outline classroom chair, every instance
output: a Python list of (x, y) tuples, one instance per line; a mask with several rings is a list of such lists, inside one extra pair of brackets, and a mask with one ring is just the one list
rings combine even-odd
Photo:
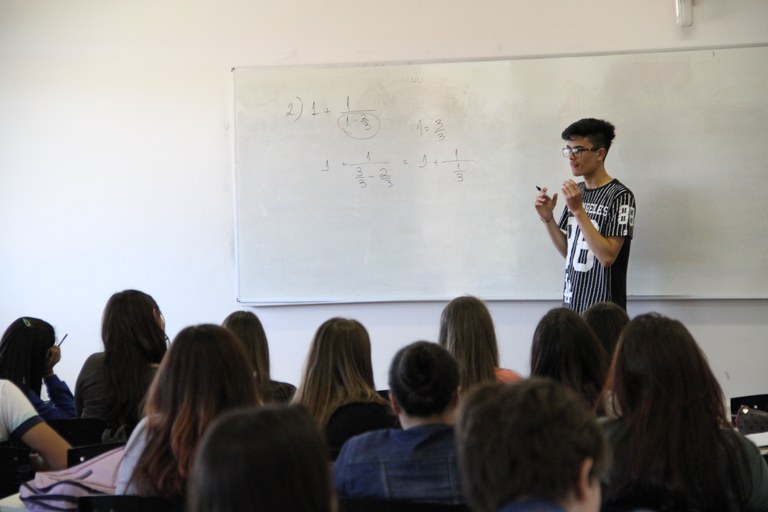
[(125, 443), (119, 442), (112, 442), (110, 443), (102, 443), (78, 446), (75, 446), (69, 449), (67, 453), (67, 467), (71, 467), (76, 465), (115, 448), (126, 445)]
[(8, 496), (19, 492), (19, 486), (24, 482), (34, 478), (35, 472), (31, 466), (30, 457), (30, 448), (6, 444), (0, 446), (0, 498)]
[(98, 444), (102, 442), (102, 436), (107, 427), (106, 423), (99, 419), (95, 418), (74, 418), (70, 419), (57, 419), (47, 420), (48, 425), (66, 440), (72, 446), (80, 446)]
[(409, 502), (394, 500), (351, 498), (345, 497), (339, 499), (339, 512), (469, 512), (470, 510), (466, 504), (457, 504), (453, 505), (449, 504)]
[(185, 505), (181, 502), (172, 501), (157, 497), (146, 497), (123, 495), (102, 495), (98, 496), (84, 496), (79, 498), (77, 512), (183, 512)]

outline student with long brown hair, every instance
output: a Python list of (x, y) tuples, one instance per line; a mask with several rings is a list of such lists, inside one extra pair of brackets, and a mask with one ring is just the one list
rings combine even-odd
[(270, 373), (270, 361), (268, 341), (263, 325), (257, 315), (249, 311), (235, 311), (226, 317), (222, 325), (236, 334), (243, 343), (254, 371), (254, 376), (259, 394), (264, 402), (289, 402), (296, 391), (296, 387), (289, 383), (272, 380)]
[(438, 339), (439, 344), (454, 356), (459, 365), (461, 390), (466, 392), (476, 385), (485, 382), (499, 381), (508, 383), (521, 380), (522, 376), (511, 370), (499, 367), (499, 353), (496, 334), (491, 314), (484, 302), (478, 298), (468, 295), (455, 298), (446, 305), (441, 314), (440, 327)]
[(375, 390), (371, 357), (371, 345), (369, 335), (364, 326), (356, 320), (335, 317), (324, 322), (318, 329), (311, 344), (305, 365), (301, 382), (293, 401), (303, 405), (325, 433), (331, 459), (335, 458), (344, 441), (353, 436), (371, 430), (393, 426), (396, 420), (385, 400)]
[(638, 316), (629, 322), (622, 332), (609, 374), (610, 387), (619, 410), (617, 419), (605, 425), (606, 434), (614, 450), (614, 461), (605, 483), (604, 502), (610, 505), (626, 505), (664, 511), (675, 510), (762, 512), (768, 510), (768, 469), (756, 446), (733, 430), (726, 412), (723, 393), (704, 355), (691, 334), (681, 322), (653, 313)]
[(605, 409), (601, 392), (605, 382), (608, 364), (607, 354), (586, 321), (574, 311), (566, 308), (554, 308), (545, 314), (540, 320), (534, 332), (531, 351), (531, 376), (541, 376), (550, 377), (577, 392), (598, 415), (604, 415)]
[(168, 339), (165, 333), (165, 321), (157, 304), (151, 296), (138, 290), (125, 290), (112, 295), (105, 306), (102, 317), (101, 335), (105, 351), (93, 354), (86, 360), (77, 379), (75, 390), (75, 403), (79, 417), (103, 419), (112, 430), (112, 435), (124, 441), (139, 421), (145, 396), (159, 364), (166, 352)]
[(591, 306), (585, 311), (581, 315), (593, 331), (611, 359), (622, 330), (629, 321), (629, 316), (625, 310), (613, 302), (599, 302)]
[(242, 345), (232, 332), (215, 324), (184, 328), (176, 337), (161, 365), (148, 393), (145, 418), (138, 424), (126, 446), (126, 453), (119, 470), (116, 493), (163, 497), (169, 499), (182, 499), (186, 493), (186, 486), (197, 446), (208, 426), (219, 414), (230, 409), (260, 404), (253, 378), (252, 370)]

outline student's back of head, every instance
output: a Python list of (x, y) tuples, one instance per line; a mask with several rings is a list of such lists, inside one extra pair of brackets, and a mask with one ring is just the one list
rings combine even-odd
[(575, 502), (580, 503), (580, 510), (598, 511), (600, 506), (600, 491), (599, 476), (608, 464), (609, 452), (602, 432), (592, 412), (573, 391), (548, 378), (533, 378), (513, 384), (492, 383), (480, 386), (463, 398), (456, 427), (464, 490), (469, 505), (475, 512), (495, 512), (505, 505), (522, 500), (539, 500), (558, 504), (567, 512)]
[(48, 354), (55, 341), (55, 334), (54, 329), (49, 323), (37, 318), (27, 317), (22, 317), (11, 323), (4, 333), (0, 342), (0, 378), (10, 380), (24, 391), (30, 390), (39, 396), (48, 358)]
[(484, 382), (491, 382), (496, 379), (495, 372), (499, 365), (499, 355), (495, 330), (490, 312), (483, 301), (473, 296), (461, 296), (450, 301), (442, 311), (441, 316), (438, 343), (452, 354), (459, 365), (460, 371), (460, 383), (462, 390), (466, 392), (475, 385)]
[(189, 488), (188, 503), (190, 512), (235, 512), (248, 511), (271, 512), (330, 512), (332, 508), (332, 486), (324, 441), (313, 419), (300, 406), (270, 405), (260, 408), (244, 409), (230, 412), (215, 421), (203, 439), (195, 461), (192, 482)]
[(110, 426), (115, 427), (126, 425), (130, 431), (139, 419), (141, 406), (154, 372), (151, 366), (160, 364), (167, 349), (167, 337), (164, 331), (164, 320), (157, 304), (151, 296), (138, 290), (125, 290), (112, 295), (108, 301), (103, 312), (101, 334), (104, 347), (104, 363), (103, 367), (105, 391), (109, 401), (109, 413), (105, 419)]
[(434, 343), (419, 341), (400, 349), (394, 357), (389, 370), (389, 381), (390, 391), (403, 411), (410, 416), (427, 417), (442, 413), (448, 408), (456, 396), (459, 378), (458, 366), (454, 358), (445, 349)]
[(214, 325), (200, 325), (183, 329), (175, 338), (155, 377), (147, 396), (146, 445), (131, 475), (131, 481), (140, 495), (155, 495), (167, 498), (176, 498), (184, 496), (194, 454), (200, 439), (211, 422), (220, 414), (231, 409), (260, 404), (251, 369), (240, 341), (227, 329)]
[(582, 313), (582, 316), (593, 331), (603, 346), (610, 359), (613, 354), (621, 332), (629, 321), (629, 318), (626, 311), (617, 304), (610, 302), (600, 302), (595, 304)]
[(368, 333), (364, 326), (356, 320), (334, 317), (321, 324), (315, 334), (306, 359), (302, 380), (294, 398), (295, 403), (303, 404), (323, 429), (334, 411), (343, 405), (356, 402), (384, 402), (375, 390), (371, 357), (371, 345)]
[(221, 324), (234, 333), (243, 343), (254, 370), (257, 386), (263, 399), (268, 402), (271, 398), (269, 394), (270, 368), (269, 349), (265, 331), (261, 322), (255, 314), (249, 311), (236, 311), (227, 316)]
[(754, 445), (747, 441), (740, 442), (727, 417), (722, 390), (702, 351), (691, 334), (681, 322), (655, 313), (635, 316), (622, 331), (610, 371), (611, 390), (619, 408), (619, 419), (606, 425), (606, 430), (615, 449), (616, 456), (609, 477), (606, 498), (611, 503), (626, 503), (656, 507), (672, 504), (678, 508), (707, 511), (734, 510), (753, 510), (744, 506), (750, 496), (762, 496), (764, 511), (768, 505), (768, 472)]
[(531, 351), (531, 375), (550, 377), (572, 389), (582, 396), (600, 413), (603, 409), (600, 397), (604, 384), (608, 366), (607, 355), (594, 334), (584, 320), (574, 311), (564, 308), (554, 308), (544, 315), (535, 329)]

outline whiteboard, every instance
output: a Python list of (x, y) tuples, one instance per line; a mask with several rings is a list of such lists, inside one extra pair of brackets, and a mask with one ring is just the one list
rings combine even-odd
[(607, 119), (616, 125), (617, 136), (606, 160), (607, 171), (634, 191), (638, 208), (628, 276), (629, 297), (768, 298), (768, 276), (763, 263), (768, 256), (768, 224), (758, 217), (765, 208), (765, 178), (768, 165), (768, 47), (752, 47), (529, 59), (387, 65), (234, 68), (236, 211), (238, 301), (249, 303), (289, 303), (445, 300), (470, 292), (487, 300), (556, 299), (561, 297), (564, 260), (554, 250), (533, 208), (537, 185), (557, 190), (571, 172), (562, 155), (560, 133), (569, 123), (585, 116)]

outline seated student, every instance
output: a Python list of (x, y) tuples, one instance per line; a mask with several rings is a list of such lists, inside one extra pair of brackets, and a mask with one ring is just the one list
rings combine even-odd
[(270, 376), (270, 362), (268, 341), (262, 323), (256, 315), (249, 311), (236, 311), (227, 316), (222, 325), (235, 333), (244, 344), (254, 371), (254, 375), (259, 393), (264, 402), (289, 402), (296, 391), (296, 387), (289, 383), (272, 380)]
[(67, 466), (67, 452), (70, 446), (63, 438), (47, 425), (18, 387), (8, 380), (0, 379), (0, 442), (4, 442), (10, 439), (19, 439), (43, 460), (37, 469), (49, 469), (53, 470), (62, 469)]
[(402, 430), (393, 428), (369, 432), (352, 438), (344, 444), (333, 468), (334, 482), (338, 495), (343, 497), (384, 499), (455, 504), (464, 502), (460, 487), (453, 422), (454, 412), (458, 402), (458, 366), (453, 357), (437, 344), (421, 341), (407, 346), (397, 352), (389, 369), (390, 402), (394, 411), (399, 417)]
[(450, 301), (442, 311), (441, 316), (438, 343), (452, 354), (459, 364), (461, 389), (466, 392), (479, 383), (497, 381), (510, 383), (521, 380), (523, 376), (511, 370), (499, 367), (499, 354), (494, 324), (489, 310), (483, 301), (473, 296), (461, 296)]
[(193, 468), (187, 503), (189, 512), (235, 512), (248, 511), (271, 512), (330, 512), (334, 511), (330, 472), (323, 437), (315, 422), (301, 406), (271, 404), (263, 407), (240, 409), (226, 413), (213, 422), (200, 444)]
[(584, 320), (575, 311), (565, 308), (556, 308), (551, 310), (542, 317), (534, 332), (531, 353), (531, 376), (541, 376), (550, 377), (572, 389), (582, 396), (587, 402), (600, 416), (605, 413), (604, 401), (601, 394), (605, 381), (608, 363), (607, 356), (599, 341)]
[[(56, 376), (52, 368), (61, 360), (61, 349), (55, 345), (56, 335), (53, 327), (43, 320), (30, 317), (22, 317), (11, 323), (0, 340), (0, 378), (8, 379), (21, 389), (43, 419), (64, 419), (77, 417), (73, 395), (68, 386)], [(42, 383), (44, 383), (49, 397), (49, 402), (43, 401), (40, 396)]]
[(603, 346), (610, 360), (612, 356), (621, 331), (630, 320), (625, 310), (613, 302), (600, 302), (593, 305), (582, 313), (582, 317), (592, 329)]
[(124, 457), (119, 467), (116, 494), (155, 496), (172, 500), (181, 500), (186, 494), (186, 485), (198, 443), (208, 426), (219, 414), (230, 409), (260, 404), (256, 390), (251, 368), (241, 342), (227, 329), (213, 324), (184, 328), (176, 337), (161, 365), (148, 393), (145, 418), (140, 421), (127, 443)]
[(325, 434), (330, 458), (334, 460), (343, 444), (349, 438), (367, 431), (396, 426), (396, 420), (387, 403), (376, 391), (373, 376), (370, 339), (367, 331), (361, 323), (355, 320), (336, 317), (325, 321), (318, 329), (311, 344), (303, 372), (303, 377), (294, 398), (294, 402), (305, 406)]
[(605, 477), (604, 502), (611, 506), (640, 506), (662, 510), (731, 511), (755, 512), (768, 510), (768, 468), (757, 447), (734, 430), (726, 413), (723, 393), (701, 350), (690, 333), (681, 322), (653, 313), (636, 316), (622, 331), (608, 379), (619, 410), (617, 419), (603, 425), (614, 452), (614, 462)]
[(92, 354), (84, 363), (75, 385), (75, 400), (78, 413), (81, 417), (102, 419), (109, 426), (111, 440), (125, 441), (139, 420), (147, 390), (167, 349), (164, 318), (156, 302), (149, 294), (136, 290), (125, 290), (111, 295), (103, 311), (101, 329), (104, 351)]
[(597, 512), (601, 505), (600, 474), (608, 464), (609, 449), (594, 415), (573, 391), (548, 378), (533, 377), (528, 380), (510, 385), (488, 384), (479, 387), (463, 398), (456, 425), (459, 457), (465, 494), (471, 509), (476, 512)]

